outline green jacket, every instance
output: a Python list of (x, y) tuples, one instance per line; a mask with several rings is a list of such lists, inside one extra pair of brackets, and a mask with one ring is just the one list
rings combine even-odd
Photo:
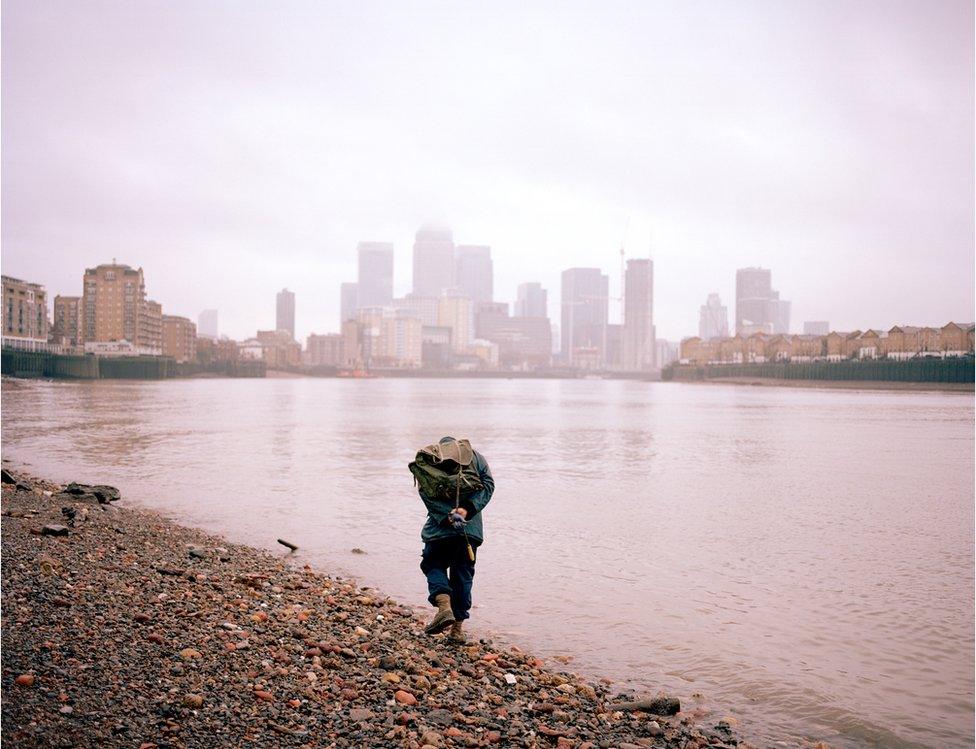
[(482, 491), (460, 500), (460, 504), (467, 512), (467, 523), (464, 530), (456, 530), (448, 520), (448, 516), (454, 508), (454, 502), (434, 499), (417, 490), (427, 509), (428, 516), (421, 533), (422, 541), (427, 542), (448, 538), (467, 536), (473, 545), (478, 545), (484, 541), (484, 532), (482, 518), (482, 511), (490, 500), (494, 490), (494, 481), (487, 462), (481, 454), (474, 450), (473, 459), (484, 487)]

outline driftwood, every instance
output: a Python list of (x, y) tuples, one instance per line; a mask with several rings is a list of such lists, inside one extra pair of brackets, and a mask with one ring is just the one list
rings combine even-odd
[(680, 711), (680, 702), (678, 698), (665, 696), (667, 697), (647, 698), (629, 702), (621, 702), (609, 704), (608, 707), (611, 711), (620, 711), (624, 712), (635, 711), (641, 711), (651, 713), (658, 715), (674, 715)]
[(280, 538), (276, 540), (280, 544), (288, 548), (292, 551), (296, 551), (299, 547), (296, 545)]

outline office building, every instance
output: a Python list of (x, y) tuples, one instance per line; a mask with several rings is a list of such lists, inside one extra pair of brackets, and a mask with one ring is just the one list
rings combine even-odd
[(679, 357), (680, 344), (676, 342), (671, 342), (661, 339), (656, 339), (655, 343), (656, 349), (656, 361), (658, 368), (662, 369), (677, 361)]
[(710, 340), (714, 338), (727, 337), (729, 333), (728, 326), (728, 309), (721, 302), (720, 296), (716, 293), (710, 293), (707, 298), (706, 304), (700, 307), (699, 336), (702, 340)]
[(196, 325), (186, 317), (167, 315), (162, 315), (161, 321), (162, 325), (162, 355), (173, 357), (178, 363), (196, 360)]
[(483, 327), (485, 322), (498, 317), (507, 318), (509, 317), (508, 303), (494, 302), (482, 303), (474, 305), (474, 338), (487, 338), (483, 332)]
[(214, 308), (201, 311), (198, 316), (197, 333), (197, 337), (216, 339), (219, 337), (218, 330), (218, 311)]
[(7, 276), (2, 276), (3, 299), (2, 318), (3, 345), (28, 350), (43, 350), (48, 346), (49, 326), (47, 303), (47, 293), (44, 286)]
[(462, 353), (466, 352), (473, 338), (473, 316), (471, 300), (464, 296), (448, 292), (438, 300), (438, 326), (451, 328), (452, 346), (455, 353)]
[(291, 332), (286, 329), (277, 329), (265, 331), (257, 331), (256, 338), (261, 348), (261, 356), (269, 369), (293, 369), (301, 364), (301, 344), (295, 341)]
[(518, 369), (530, 369), (550, 366), (551, 361), (551, 327), (548, 319), (541, 317), (511, 317), (507, 315), (483, 315), (479, 317), (477, 338), (495, 343), (498, 347), (498, 363), (504, 367)]
[(360, 242), (357, 249), (358, 257), (358, 294), (357, 307), (381, 307), (390, 305), (393, 297), (394, 248), (392, 243), (378, 242)]
[(276, 303), (276, 330), (280, 330), (287, 331), (294, 340), (295, 333), (295, 297), (294, 293), (285, 288), (277, 294)]
[(82, 325), (83, 321), (83, 312), (82, 297), (76, 296), (59, 296), (54, 297), (53, 318), (51, 328), (51, 338), (57, 344), (65, 346), (75, 347), (83, 345)]
[(321, 367), (326, 366), (337, 367), (343, 365), (343, 335), (334, 333), (321, 335), (313, 333), (307, 336), (306, 347), (304, 354), (304, 363), (312, 367)]
[(609, 300), (609, 278), (596, 268), (571, 268), (562, 272), (561, 315), (561, 351), (564, 362), (568, 365), (583, 368), (599, 368), (604, 365), (606, 352), (606, 327), (608, 322)]
[(485, 303), (493, 301), (493, 266), (490, 247), (473, 245), (458, 245), (455, 252), (455, 285), (461, 293), (471, 299), (473, 304)]
[(622, 369), (629, 371), (641, 371), (655, 368), (656, 351), (654, 341), (653, 306), (653, 261), (649, 259), (632, 259), (627, 261), (624, 282), (624, 318), (622, 334)]
[(514, 309), (514, 317), (548, 317), (548, 306), (547, 291), (537, 282), (521, 283), (517, 289), (517, 297)]
[(762, 268), (752, 267), (738, 270), (736, 274), (736, 288), (735, 333), (746, 335), (756, 332), (766, 332), (776, 334), (785, 334), (789, 332), (790, 322), (790, 302), (780, 299), (779, 292), (774, 290), (771, 285), (771, 270)]
[(420, 296), (439, 298), (445, 290), (455, 287), (455, 251), (452, 232), (448, 229), (425, 226), (416, 233), (413, 251), (413, 293)]
[(439, 297), (426, 297), (411, 293), (393, 300), (393, 308), (397, 311), (421, 320), (423, 326), (437, 326), (438, 320)]
[(829, 321), (805, 321), (803, 324), (803, 333), (806, 335), (811, 335), (826, 336), (829, 332)]
[(348, 282), (342, 282), (340, 288), (340, 324), (355, 318), (359, 306), (358, 299), (358, 283)]

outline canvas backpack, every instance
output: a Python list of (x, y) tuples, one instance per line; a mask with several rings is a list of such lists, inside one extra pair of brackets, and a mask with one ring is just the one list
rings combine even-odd
[(414, 477), (414, 483), (427, 497), (452, 503), (455, 508), (460, 500), (485, 489), (474, 461), (474, 452), (467, 438), (437, 443), (421, 448), (417, 453), (414, 461), (407, 465)]

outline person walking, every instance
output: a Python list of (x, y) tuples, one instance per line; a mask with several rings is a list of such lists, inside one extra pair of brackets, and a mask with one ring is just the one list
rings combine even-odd
[(424, 544), (420, 567), (427, 580), (428, 600), (437, 610), (432, 620), (424, 630), (429, 634), (436, 634), (449, 629), (449, 640), (460, 644), (466, 640), (462, 623), (469, 618), (472, 601), (472, 588), (478, 549), (484, 540), (483, 511), (491, 499), (495, 484), (487, 462), (483, 455), (473, 449), (468, 441), (445, 436), (436, 444), (422, 449), (410, 467), (418, 486), (418, 492), (427, 510), (427, 518), (420, 535)]

